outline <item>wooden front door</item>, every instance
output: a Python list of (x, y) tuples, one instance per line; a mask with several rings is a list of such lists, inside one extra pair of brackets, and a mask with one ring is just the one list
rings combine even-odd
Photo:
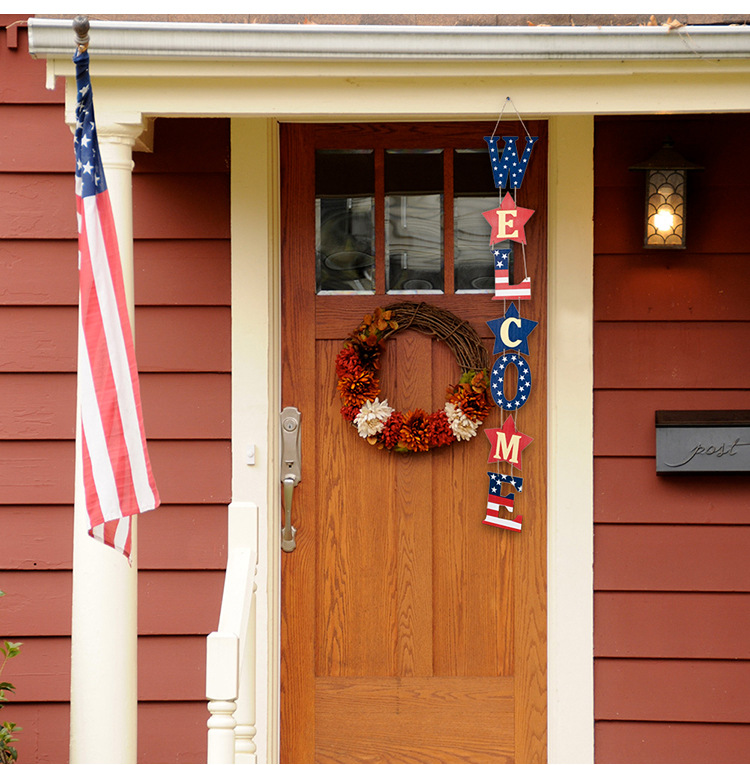
[[(527, 226), (526, 262), (534, 297), (520, 306), (522, 315), (540, 323), (528, 339), (534, 386), (529, 402), (516, 413), (517, 429), (535, 438), (522, 460), (523, 491), (516, 495), (516, 513), (524, 516), (521, 533), (484, 525), (490, 472), (508, 472), (506, 464), (488, 463), (489, 442), (481, 430), (501, 427), (503, 414), (494, 406), (476, 437), (424, 453), (397, 454), (371, 446), (341, 415), (334, 361), (346, 338), (374, 308), (401, 301), (430, 303), (471, 322), (492, 355), (494, 338), (485, 322), (504, 316), (504, 302), (495, 300), (488, 227), (480, 212), (499, 205), (482, 136), (492, 134), (492, 124), (284, 125), (282, 131), (282, 248), (283, 404), (301, 410), (302, 480), (295, 490), (291, 519), (297, 530), (295, 552), (282, 554), (281, 762), (545, 762), (546, 747), (546, 124), (527, 125), (537, 141), (517, 204), (537, 211)], [(457, 383), (460, 372), (449, 348), (421, 333), (405, 330), (387, 341), (379, 373), (384, 397), (398, 410), (442, 408), (447, 385)], [(522, 125), (503, 123), (500, 135), (525, 137)], [(522, 250), (514, 250), (516, 280), (524, 276)]]

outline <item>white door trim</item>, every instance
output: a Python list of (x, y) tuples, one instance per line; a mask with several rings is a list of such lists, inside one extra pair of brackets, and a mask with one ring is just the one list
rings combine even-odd
[[(593, 116), (550, 118), (549, 213), (549, 392), (548, 415), (549, 450), (548, 599), (548, 725), (550, 762), (593, 762), (593, 604), (592, 565), (593, 529)], [(278, 762), (279, 578), (279, 500), (276, 452), (276, 414), (279, 410), (279, 381), (280, 313), (279, 309), (278, 162), (277, 126), (274, 120), (234, 118), (232, 122), (232, 303), (233, 355), (233, 500), (255, 502), (260, 508), (259, 526), (268, 533), (259, 548), (257, 651), (258, 762)], [(255, 444), (256, 464), (247, 466), (247, 447)]]
[(279, 555), (280, 526), (277, 445), (278, 413), (280, 409), (280, 347), (278, 193), (279, 156), (277, 121), (265, 118), (234, 118), (231, 131), (232, 369), (232, 503), (252, 503), (257, 506), (258, 549), (256, 629), (256, 745), (258, 762), (278, 762), (279, 656)]

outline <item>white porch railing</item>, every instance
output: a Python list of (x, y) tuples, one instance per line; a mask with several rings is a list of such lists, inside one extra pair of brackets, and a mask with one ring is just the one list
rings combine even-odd
[(228, 763), (256, 763), (255, 656), (255, 624), (256, 578), (258, 559), (258, 507), (253, 503), (232, 502), (228, 512), (228, 558), (218, 630), (207, 637), (206, 692), (209, 713), (207, 762), (211, 764)]

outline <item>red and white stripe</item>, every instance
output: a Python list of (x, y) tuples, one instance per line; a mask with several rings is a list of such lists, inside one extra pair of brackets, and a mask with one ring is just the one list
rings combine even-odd
[(515, 284), (509, 284), (508, 270), (497, 270), (495, 277), (495, 296), (491, 299), (496, 300), (527, 300), (531, 299), (531, 278), (527, 277), (519, 283)]
[(509, 496), (498, 496), (489, 494), (488, 498), (487, 509), (497, 515), (501, 507), (508, 512), (511, 512), (514, 506), (514, 494), (510, 494)]
[(515, 531), (520, 532), (522, 528), (522, 516), (517, 516), (512, 520), (499, 517), (499, 513), (488, 508), (488, 511), (483, 523), (489, 525), (506, 528)]
[(149, 460), (142, 419), (140, 395), (132, 332), (128, 314), (119, 252), (108, 191), (89, 197), (81, 198), (81, 184), (77, 178), (76, 184), (79, 236), (80, 296), (79, 333), (79, 413), (81, 424), (84, 490), (91, 535), (130, 556), (130, 516), (156, 508), (160, 503)]

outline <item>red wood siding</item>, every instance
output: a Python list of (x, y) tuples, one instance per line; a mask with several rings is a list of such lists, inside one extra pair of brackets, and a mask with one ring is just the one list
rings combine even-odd
[[(654, 412), (659, 409), (747, 409), (750, 405), (750, 239), (743, 210), (750, 199), (750, 153), (743, 150), (750, 121), (747, 115), (713, 116), (610, 118), (597, 119), (595, 154), (595, 666), (596, 759), (600, 762), (745, 762), (750, 750), (750, 579), (746, 568), (750, 550), (750, 479), (746, 476), (656, 476)], [(707, 168), (690, 175), (688, 191), (688, 250), (676, 252), (645, 251), (642, 247), (643, 172), (628, 172), (628, 166), (648, 157), (670, 136), (681, 153)]]
[[(229, 120), (158, 119), (153, 154), (135, 153), (134, 194), (136, 341), (146, 431), (156, 479), (164, 505), (139, 519), (139, 760), (149, 762), (206, 762), (205, 635), (217, 626), (226, 557), (226, 505), (230, 500), (231, 369), (230, 338)], [(19, 29), (17, 48), (7, 48), (5, 28), (0, 28), (0, 486), (0, 526), (3, 542), (0, 554), (0, 588), (8, 594), (0, 602), (0, 639), (23, 640), (22, 654), (5, 669), (19, 693), (3, 714), (24, 727), (18, 746), (21, 762), (64, 762), (68, 761), (73, 478), (76, 380), (77, 265), (72, 138), (64, 119), (62, 82), (52, 93), (44, 88), (45, 64), (28, 56), (26, 29)]]
[[(595, 522), (600, 523), (631, 523), (644, 524), (657, 523), (680, 524), (743, 524), (747, 522), (748, 506), (748, 490), (746, 477), (739, 475), (726, 475), (719, 481), (707, 481), (704, 477), (687, 475), (671, 477), (656, 476), (653, 456), (644, 458), (622, 457), (596, 457), (594, 475), (595, 501)], [(732, 407), (731, 401), (726, 405)]]
[(601, 591), (595, 597), (597, 620), (597, 649), (599, 655), (615, 658), (629, 658), (645, 656), (668, 659), (750, 659), (750, 642), (746, 639), (750, 631), (750, 594), (746, 592), (655, 592)]
[[(138, 304), (142, 306), (193, 305), (219, 306), (228, 304), (230, 291), (228, 262), (229, 256), (229, 240), (153, 240), (143, 239), (134, 242), (134, 267), (135, 288)], [(0, 294), (4, 305), (32, 306), (45, 305), (78, 306), (77, 257), (76, 248), (71, 246), (69, 240), (30, 240), (0, 240)]]
[(750, 727), (746, 725), (694, 723), (615, 722), (601, 722), (596, 725), (597, 747), (606, 759), (600, 760), (610, 763), (652, 763), (656, 762), (695, 763), (746, 763), (750, 749)]
[[(192, 505), (164, 504), (158, 513), (150, 513), (139, 519), (139, 540), (138, 561), (139, 569), (180, 569), (188, 561), (196, 568), (212, 569), (223, 556), (226, 540), (225, 518), (227, 505)], [(73, 518), (65, 505), (43, 505), (31, 508), (27, 506), (4, 506), (3, 511), (3, 538), (6, 542), (4, 565), (12, 570), (33, 570), (41, 567), (47, 570), (70, 570), (72, 563), (72, 546), (61, 546), (57, 540), (69, 538), (72, 533)], [(163, 539), (170, 539), (169, 546), (162, 543)], [(29, 523), (30, 515), (34, 523)]]

